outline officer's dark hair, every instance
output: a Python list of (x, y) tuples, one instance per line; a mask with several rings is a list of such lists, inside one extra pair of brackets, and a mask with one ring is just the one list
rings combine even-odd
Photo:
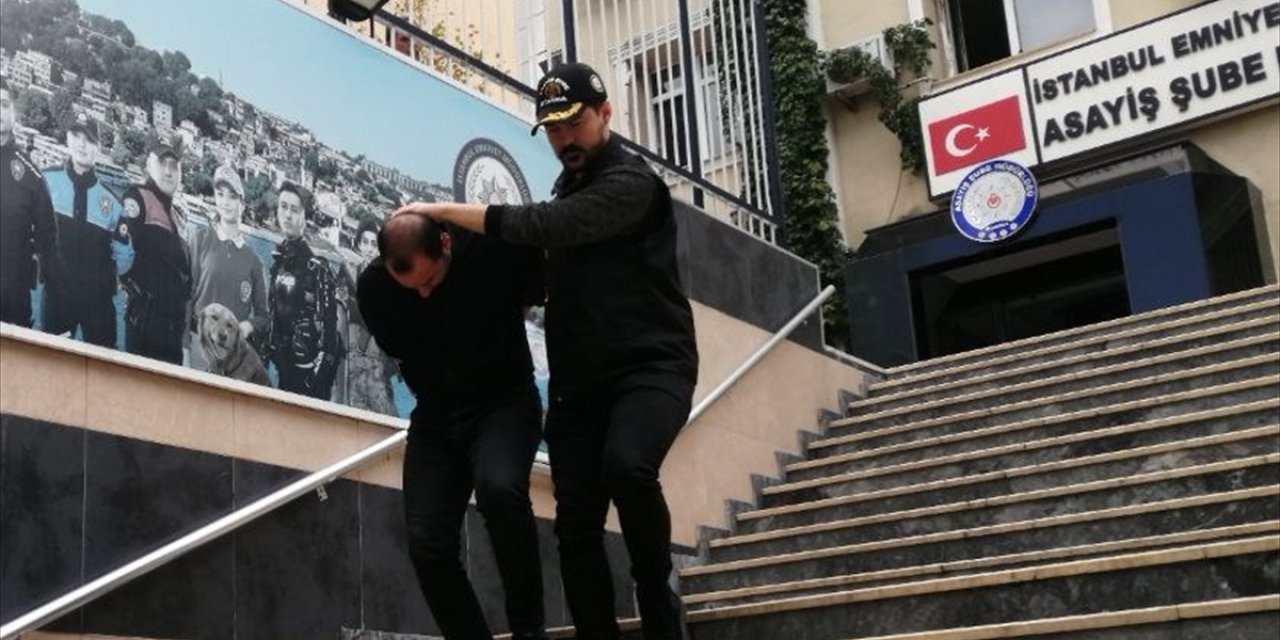
[(282, 182), (279, 188), (277, 197), (285, 193), (291, 193), (297, 197), (302, 207), (305, 220), (312, 220), (311, 212), (307, 206), (307, 200), (304, 196), (300, 186), (288, 180)]
[(379, 253), (387, 267), (394, 273), (401, 274), (409, 272), (412, 268), (412, 259), (420, 251), (433, 259), (439, 259), (443, 254), (443, 246), (441, 236), (443, 230), (439, 223), (426, 216), (415, 214), (403, 214), (400, 221), (394, 218), (384, 225), (378, 234), (378, 245)]
[(380, 225), (374, 220), (366, 218), (360, 222), (354, 235), (353, 248), (358, 249), (359, 243), (363, 236), (367, 233), (373, 234), (377, 238), (380, 234)]

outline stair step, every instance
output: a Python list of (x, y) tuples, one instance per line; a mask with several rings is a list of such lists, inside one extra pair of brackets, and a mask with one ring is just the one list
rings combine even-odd
[(1172, 332), (1180, 327), (1199, 326), (1209, 322), (1221, 324), (1222, 318), (1237, 318), (1259, 308), (1276, 308), (1280, 303), (1277, 299), (1280, 285), (1270, 285), (1264, 287), (1174, 306), (1085, 326), (908, 364), (889, 369), (889, 380), (878, 384), (883, 388), (910, 376), (922, 377), (928, 374), (964, 366), (973, 361), (1002, 365), (1015, 360), (1019, 354), (1029, 355), (1036, 352), (1099, 338), (1113, 338), (1119, 340), (1135, 337), (1146, 341), (1153, 337), (1142, 328), (1155, 325)]
[(1040, 415), (1058, 406), (1077, 408), (1133, 399), (1134, 394), (1143, 397), (1169, 394), (1191, 388), (1280, 374), (1280, 358), (1274, 350), (1280, 343), (1268, 342), (1268, 352), (1226, 361), (1212, 359), (1192, 368), (1181, 367), (1176, 363), (1166, 363), (1157, 369), (1157, 373), (1105, 384), (1075, 380), (1053, 386), (1043, 386), (1040, 382), (1028, 383), (1036, 386), (1005, 394), (987, 392), (970, 397), (954, 398), (846, 418), (832, 422), (829, 431), (833, 434), (848, 430), (872, 430), (916, 422), (952, 418), (994, 418), (1005, 421)]
[[(1182, 604), (1020, 622), (874, 637), (862, 640), (993, 640), (1028, 637), (1044, 638), (1050, 634), (1062, 639), (1075, 638), (1095, 640), (1168, 640), (1175, 637), (1181, 640), (1203, 640), (1226, 638), (1273, 638), (1280, 634), (1280, 624), (1275, 616), (1249, 615), (1280, 612), (1280, 594)], [(1232, 624), (1224, 629), (1223, 623), (1230, 623), (1232, 618), (1246, 618), (1243, 624)], [(1111, 635), (1118, 630), (1123, 635)]]
[(1280, 519), (1280, 485), (1274, 485), (1085, 512), (1035, 518), (980, 527), (937, 531), (918, 535), (902, 530), (881, 532), (892, 537), (690, 567), (679, 571), (687, 593), (765, 585), (778, 582), (791, 582), (998, 556), (1109, 542), (1131, 537), (1170, 534), (1200, 528), (1213, 524), (1236, 525)]
[(1073, 375), (1083, 377), (1142, 363), (1184, 358), (1211, 353), (1219, 353), (1280, 339), (1280, 312), (1266, 317), (1209, 329), (1185, 336), (1178, 336), (1075, 356), (1061, 360), (1014, 368), (1001, 367), (990, 373), (977, 376), (970, 375), (945, 383), (930, 382), (907, 389), (893, 388), (889, 392), (869, 390), (870, 398), (849, 403), (848, 409), (855, 413), (896, 408), (911, 403), (920, 403), (992, 391), (1014, 391), (1019, 384), (1017, 380), (1037, 380), (1066, 379)]
[[(784, 468), (786, 483), (798, 483), (876, 471), (895, 472), (1002, 458), (999, 468), (1006, 468), (1020, 459), (1045, 461), (1073, 457), (1081, 450), (1093, 453), (1143, 446), (1171, 440), (1204, 436), (1280, 423), (1280, 398), (1234, 407), (1226, 407), (1171, 416), (1154, 420), (1036, 438), (1043, 430), (1028, 429), (1006, 432), (999, 443), (984, 449), (956, 445), (945, 438), (913, 444), (922, 445), (894, 451), (873, 450), (788, 464)], [(971, 444), (972, 440), (960, 440), (964, 444)]]
[(1052, 562), (998, 571), (691, 611), (686, 618), (701, 638), (786, 638), (790, 640), (832, 640), (976, 625), (1029, 621), (1060, 611), (1083, 615), (1119, 609), (1131, 609), (1270, 595), (1276, 592), (1274, 573), (1280, 562), (1280, 536), (1271, 535), (1063, 562)]
[(1205, 495), (1280, 483), (1280, 464), (1266, 463), (1247, 467), (1099, 489), (1088, 483), (1075, 491), (1038, 491), (992, 499), (952, 503), (783, 528), (770, 528), (714, 540), (708, 546), (711, 561), (721, 562), (892, 537), (896, 535), (914, 535), (994, 525), (1040, 517), (1049, 517)]
[(1047, 416), (1036, 416), (1019, 421), (972, 429), (962, 429), (966, 423), (941, 419), (821, 439), (808, 443), (806, 453), (809, 458), (814, 459), (877, 449), (887, 453), (900, 446), (904, 451), (930, 440), (951, 442), (998, 437), (1003, 434), (1039, 428), (1055, 434), (1066, 433), (1147, 420), (1194, 411), (1249, 404), (1262, 401), (1280, 399), (1280, 376), (1267, 377), (1188, 390), (1163, 396), (1137, 399)]
[(1117, 540), (1107, 542), (993, 556), (975, 559), (951, 561), (819, 578), (689, 594), (682, 598), (690, 607), (756, 602), (784, 594), (788, 597), (811, 595), (860, 585), (881, 584), (908, 579), (926, 579), (944, 576), (955, 576), (1002, 567), (1023, 566), (1032, 562), (1064, 561), (1124, 552), (1144, 551), (1159, 548), (1280, 533), (1280, 520), (1269, 521)]
[[(1275, 452), (1276, 446), (1275, 438), (1280, 435), (1280, 425), (1273, 425), (1173, 442), (1167, 442), (1129, 449), (1089, 455), (1087, 448), (1074, 449), (1069, 453), (1078, 457), (1059, 459), (1048, 455), (1044, 461), (1032, 456), (1003, 456), (985, 457), (978, 451), (965, 460), (953, 460), (937, 463), (929, 461), (837, 475), (764, 487), (761, 492), (762, 502), (769, 506), (781, 501), (791, 503), (887, 489), (899, 486), (930, 483), (959, 478), (1009, 478), (1060, 470), (1071, 470), (1133, 460), (1138, 457), (1177, 453), (1182, 457), (1200, 457), (1207, 461)], [(1177, 463), (1178, 457), (1166, 457), (1155, 463), (1165, 465)], [(1081, 481), (1085, 478), (1062, 476), (1062, 483)], [(1100, 467), (1088, 471), (1103, 472)], [(1198, 447), (1200, 451), (1186, 452)]]

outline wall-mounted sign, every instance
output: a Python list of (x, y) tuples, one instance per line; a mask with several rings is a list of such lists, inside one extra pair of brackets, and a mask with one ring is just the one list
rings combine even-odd
[(1028, 225), (1038, 200), (1038, 184), (1028, 169), (1012, 161), (996, 160), (981, 164), (968, 173), (953, 192), (951, 204), (951, 218), (958, 231), (971, 240), (988, 243), (998, 242), (1009, 238)]
[(1269, 0), (1216, 0), (1154, 20), (978, 81), (930, 96), (920, 106), (931, 196), (954, 190), (972, 166), (994, 158), (1012, 160), (1032, 168), (1096, 153), (1114, 145), (1146, 137), (1280, 97), (1280, 2)]

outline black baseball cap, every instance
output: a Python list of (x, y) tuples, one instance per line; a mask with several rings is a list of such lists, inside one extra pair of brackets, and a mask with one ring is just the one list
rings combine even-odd
[(154, 154), (159, 158), (170, 157), (180, 160), (182, 158), (174, 146), (165, 140), (161, 139), (148, 149), (149, 153)]
[(596, 105), (606, 100), (608, 96), (601, 78), (598, 73), (585, 63), (562, 63), (549, 71), (538, 83), (536, 112), (537, 122), (531, 130), (531, 135), (536, 133), (539, 127), (546, 124), (570, 120), (579, 114), (585, 106)]
[(91, 141), (96, 144), (99, 138), (97, 127), (95, 122), (82, 113), (75, 116), (69, 124), (66, 130), (85, 136)]

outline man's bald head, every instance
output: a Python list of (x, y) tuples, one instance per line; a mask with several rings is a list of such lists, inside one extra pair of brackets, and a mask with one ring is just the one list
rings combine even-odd
[(438, 260), (443, 255), (444, 247), (442, 236), (444, 232), (440, 225), (429, 217), (410, 213), (391, 217), (378, 234), (378, 250), (386, 266), (394, 273), (404, 273), (411, 269), (414, 256), (421, 253), (434, 260)]

